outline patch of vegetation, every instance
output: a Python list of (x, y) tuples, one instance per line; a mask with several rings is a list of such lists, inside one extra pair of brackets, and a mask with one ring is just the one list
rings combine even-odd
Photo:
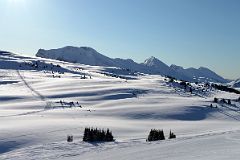
[(68, 135), (67, 138), (67, 142), (73, 142), (73, 136), (72, 135)]
[(170, 129), (169, 138), (170, 139), (175, 139), (176, 137), (176, 136)]
[(165, 140), (165, 138), (163, 130), (151, 129), (151, 130), (148, 136), (147, 141), (152, 141)]
[(169, 76), (165, 76), (170, 80), (167, 81), (171, 83), (175, 82), (176, 78)]
[(107, 131), (100, 129), (94, 128), (96, 129), (90, 128), (85, 128), (83, 137), (83, 141), (88, 142), (109, 142), (114, 141), (114, 138), (111, 131), (108, 128)]
[(227, 86), (215, 84), (212, 84), (212, 88), (213, 86), (214, 88), (219, 90), (228, 92), (233, 93), (240, 94), (240, 91), (237, 90), (233, 88)]
[(187, 87), (187, 83), (185, 81), (181, 81), (180, 84), (182, 86), (186, 89)]

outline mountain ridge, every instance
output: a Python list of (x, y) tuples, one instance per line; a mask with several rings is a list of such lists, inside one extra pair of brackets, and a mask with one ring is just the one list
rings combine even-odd
[(198, 69), (194, 68), (189, 68), (185, 69), (181, 66), (173, 65), (169, 66), (157, 58), (153, 56), (149, 57), (142, 63), (138, 63), (131, 59), (111, 58), (104, 55), (98, 52), (94, 49), (90, 47), (79, 47), (67, 46), (62, 48), (56, 49), (45, 50), (43, 49), (39, 49), (36, 55), (38, 57), (54, 59), (64, 61), (75, 63), (79, 63), (87, 65), (97, 66), (101, 66), (118, 67), (132, 69), (130, 70), (141, 72), (148, 74), (158, 74), (166, 76), (170, 76), (174, 77), (178, 79), (189, 81), (210, 81), (222, 83), (227, 83), (228, 81), (213, 71), (205, 67), (199, 67)]

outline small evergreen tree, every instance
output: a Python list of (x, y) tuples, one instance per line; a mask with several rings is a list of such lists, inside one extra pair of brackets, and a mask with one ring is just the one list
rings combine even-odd
[(218, 103), (218, 98), (215, 97), (214, 99), (214, 103)]
[(169, 139), (173, 139), (177, 137), (176, 136), (173, 132), (172, 133), (170, 129), (169, 138)]
[(67, 138), (67, 142), (73, 142), (73, 136), (72, 135), (68, 135)]
[(89, 138), (90, 133), (90, 129), (89, 128), (85, 128), (84, 132), (83, 141), (87, 141), (85, 142), (90, 141), (90, 136)]
[(109, 129), (107, 129), (107, 131), (105, 135), (105, 141), (109, 141), (107, 142), (112, 141), (113, 141), (113, 138), (111, 130), (110, 132)]

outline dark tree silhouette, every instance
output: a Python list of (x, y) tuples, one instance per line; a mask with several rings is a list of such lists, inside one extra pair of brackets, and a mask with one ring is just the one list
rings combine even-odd
[(72, 135), (68, 135), (67, 138), (67, 142), (73, 142), (73, 136)]
[(100, 129), (94, 128), (96, 129), (90, 128), (92, 129), (88, 128), (85, 128), (83, 137), (83, 141), (88, 142), (104, 142), (102, 141), (109, 142), (114, 141), (114, 138), (111, 131), (108, 128), (107, 131), (105, 131)]
[(165, 140), (165, 138), (163, 130), (161, 130), (151, 129), (151, 130), (148, 136), (147, 141), (154, 141), (161, 140)]
[(219, 90), (228, 92), (233, 93), (240, 94), (240, 91), (237, 90), (233, 88), (222, 85), (214, 84), (212, 84), (212, 87)]
[(172, 133), (170, 129), (169, 138), (169, 139), (173, 139), (177, 137), (176, 136), (173, 132)]

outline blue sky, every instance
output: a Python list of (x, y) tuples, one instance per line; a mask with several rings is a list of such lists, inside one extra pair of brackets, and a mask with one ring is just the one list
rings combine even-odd
[(195, 67), (206, 66), (227, 78), (240, 78), (240, 1), (238, 0), (0, 0), (0, 49), (31, 55), (35, 54), (39, 48), (49, 49), (53, 48), (57, 48), (69, 45), (74, 46), (89, 46), (94, 48), (101, 53), (113, 58), (117, 57), (124, 58), (131, 58), (137, 62), (141, 62), (151, 56), (157, 57), (168, 65), (175, 64), (185, 67)]

